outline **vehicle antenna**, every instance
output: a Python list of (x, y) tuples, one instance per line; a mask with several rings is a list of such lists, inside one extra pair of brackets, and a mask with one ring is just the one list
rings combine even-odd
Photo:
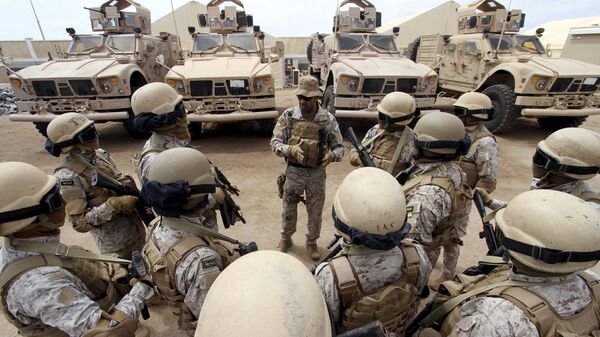
[[(500, 44), (501, 44), (502, 40), (506, 25), (506, 18), (503, 22), (501, 31), (496, 49), (494, 55), (494, 57), (497, 57), (498, 52)], [(509, 1), (508, 9), (509, 17), (510, 15), (510, 11), (512, 3), (512, 0)]]
[(39, 20), (34, 6), (32, 0), (30, 0), (30, 2), (35, 18), (41, 34), (42, 36), (43, 41), (46, 41), (41, 25)]
[(176, 19), (174, 11), (173, 2), (174, 1), (170, 0), (170, 2), (172, 10), (172, 16), (174, 24), (175, 32), (178, 38), (179, 49), (181, 50), (182, 48), (181, 44), (181, 40), (179, 37), (179, 35), (177, 27)]

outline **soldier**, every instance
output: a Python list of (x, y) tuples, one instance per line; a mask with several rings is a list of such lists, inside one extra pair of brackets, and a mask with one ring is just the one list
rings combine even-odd
[(417, 152), (415, 156), (417, 168), (410, 176), (404, 185), (404, 191), (407, 201), (409, 212), (409, 220), (414, 226), (411, 236), (423, 245), (428, 254), (431, 265), (435, 266), (442, 247), (445, 253), (442, 271), (444, 278), (449, 279), (454, 275), (455, 269), (457, 263), (459, 250), (453, 248), (458, 243), (457, 222), (461, 217), (466, 217), (467, 204), (470, 200), (471, 191), (465, 184), (465, 178), (462, 170), (454, 161), (466, 153), (470, 145), (470, 140), (460, 119), (452, 114), (440, 112), (431, 112), (420, 118), (415, 127), (416, 138), (415, 145)]
[(60, 229), (65, 219), (65, 213), (56, 178), (45, 174), (33, 165), (17, 162), (0, 163), (0, 220), (0, 236), (4, 237), (4, 244), (0, 251), (0, 301), (4, 317), (16, 327), (22, 336), (61, 336), (82, 337), (105, 336), (133, 336), (137, 328), (137, 318), (146, 300), (153, 296), (152, 287), (142, 282), (136, 282), (129, 294), (115, 281), (121, 277), (127, 277), (127, 271), (117, 264), (109, 265), (103, 261), (121, 263), (129, 261), (112, 257), (95, 254), (76, 247), (70, 247), (60, 243)]
[(90, 232), (96, 243), (101, 253), (115, 253), (122, 258), (130, 258), (133, 251), (140, 251), (143, 246), (145, 237), (145, 230), (139, 215), (135, 212), (136, 196), (119, 196), (111, 190), (92, 185), (92, 171), (96, 170), (100, 174), (107, 176), (137, 191), (134, 180), (120, 171), (108, 153), (99, 147), (98, 136), (93, 121), (78, 113), (67, 113), (54, 118), (49, 124), (47, 130), (48, 137), (45, 148), (53, 155), (57, 157), (64, 153), (63, 163), (55, 170), (55, 175), (59, 182), (61, 194), (66, 203), (66, 210), (68, 218), (76, 232)]
[[(366, 134), (362, 142), (362, 144), (367, 150), (371, 156), (376, 167), (383, 169), (395, 176), (400, 172), (409, 167), (413, 161), (412, 157), (414, 149), (414, 132), (408, 125), (413, 119), (416, 109), (416, 104), (413, 97), (403, 92), (393, 92), (386, 95), (377, 106), (379, 123), (372, 127)], [(354, 166), (362, 166), (357, 150), (353, 148), (350, 153), (350, 163)]]
[(403, 239), (412, 226), (406, 222), (406, 205), (402, 187), (393, 176), (379, 169), (373, 168), (360, 168), (348, 174), (338, 188), (334, 199), (333, 212), (334, 226), (344, 240), (342, 251), (340, 255), (318, 266), (315, 271), (317, 282), (322, 291), (337, 331), (346, 331), (366, 324), (376, 319), (380, 320), (387, 330), (403, 335), (405, 325), (411, 321), (418, 307), (417, 296), (426, 285), (432, 268), (426, 254), (421, 246)]
[(566, 193), (549, 190), (526, 191), (511, 200), (506, 208), (499, 211), (495, 216), (497, 228), (500, 232), (500, 240), (513, 264), (512, 269), (498, 268), (488, 276), (480, 276), (475, 279), (459, 278), (466, 283), (446, 282), (444, 286), (454, 298), (452, 303), (444, 304), (440, 311), (428, 319), (434, 321), (441, 319), (448, 313), (443, 323), (441, 332), (443, 336), (491, 336), (506, 337), (529, 336), (592, 336), (600, 332), (600, 277), (586, 269), (594, 266), (600, 258), (598, 247), (600, 240), (600, 217), (596, 211), (580, 199)]
[(308, 215), (308, 231), (306, 235), (306, 248), (309, 256), (314, 260), (318, 260), (320, 256), (316, 241), (320, 235), (325, 194), (326, 166), (333, 161), (341, 161), (344, 154), (344, 148), (342, 144), (342, 138), (337, 121), (333, 115), (319, 106), (318, 99), (321, 95), (317, 79), (311, 76), (303, 76), (295, 93), (299, 102), (298, 106), (288, 109), (280, 116), (274, 129), (271, 141), (271, 148), (275, 154), (286, 158), (287, 167), (284, 175), (283, 192), (283, 206), (281, 240), (278, 245), (279, 251), (286, 252), (292, 245), (292, 235), (296, 232), (297, 212), (297, 205), (300, 201), (304, 193), (306, 193), (306, 207)]
[(159, 216), (153, 221), (151, 238), (144, 248), (145, 257), (160, 296), (179, 309), (179, 326), (183, 329), (193, 328), (189, 323), (198, 317), (207, 293), (213, 281), (234, 257), (234, 252), (222, 242), (207, 235), (219, 234), (206, 228), (205, 221), (211, 221), (201, 215), (214, 207), (214, 198), (208, 198), (209, 193), (215, 193), (216, 187), (208, 159), (199, 151), (189, 148), (176, 148), (163, 151), (155, 157), (148, 173), (148, 179), (143, 185), (142, 196)]

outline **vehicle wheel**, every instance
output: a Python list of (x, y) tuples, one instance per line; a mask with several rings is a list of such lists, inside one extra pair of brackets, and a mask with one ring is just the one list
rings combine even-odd
[(538, 122), (541, 128), (545, 130), (554, 131), (564, 128), (571, 127), (577, 127), (581, 125), (588, 117), (547, 117), (545, 118), (538, 118)]
[[(323, 96), (322, 103), (322, 107), (328, 111), (335, 116), (334, 97), (335, 97), (333, 91), (333, 85), (332, 87), (331, 85), (327, 87)], [(341, 119), (337, 118), (336, 118), (339, 127), (342, 134), (344, 134), (346, 130), (348, 127)]]
[(35, 127), (39, 132), (42, 136), (47, 137), (47, 128), (49, 123), (45, 122), (34, 122)]
[(485, 122), (485, 126), (493, 133), (497, 134), (506, 132), (512, 129), (515, 125), (520, 114), (520, 107), (515, 106), (516, 96), (513, 90), (509, 86), (502, 84), (496, 84), (487, 88), (482, 92), (485, 94), (491, 99), (496, 112), (496, 116), (492, 121)]
[(416, 62), (417, 55), (420, 44), (421, 37), (417, 37), (413, 42), (409, 44), (406, 50), (406, 56), (414, 62)]
[(134, 138), (139, 139), (146, 139), (150, 137), (151, 136), (151, 132), (141, 130), (135, 127), (133, 121), (134, 115), (132, 111), (129, 111), (129, 118), (123, 121), (123, 125), (129, 135)]
[(190, 134), (191, 140), (200, 139), (202, 135), (202, 122), (190, 122), (188, 125), (188, 130)]
[(258, 123), (258, 127), (257, 132), (259, 136), (264, 137), (268, 137), (270, 138), (273, 134), (273, 130), (276, 124), (277, 120), (275, 119), (263, 119), (257, 121)]

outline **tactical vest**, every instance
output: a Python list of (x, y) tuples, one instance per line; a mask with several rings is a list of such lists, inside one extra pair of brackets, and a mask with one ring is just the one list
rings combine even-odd
[(343, 312), (341, 320), (337, 326), (338, 330), (345, 331), (360, 327), (376, 320), (380, 320), (387, 330), (403, 335), (406, 324), (413, 318), (407, 317), (412, 306), (415, 302), (418, 291), (416, 285), (418, 281), (420, 260), (417, 250), (414, 245), (403, 241), (400, 247), (404, 255), (403, 274), (400, 280), (390, 284), (371, 293), (366, 293), (362, 288), (354, 267), (346, 255), (339, 256), (329, 261), (329, 265), (331, 269)]
[(0, 310), (9, 322), (17, 328), (20, 335), (27, 337), (68, 337), (68, 335), (55, 327), (26, 325), (20, 322), (8, 309), (6, 301), (6, 295), (13, 282), (21, 275), (35, 268), (47, 266), (54, 266), (63, 268), (71, 272), (83, 282), (93, 295), (92, 300), (96, 302), (103, 311), (107, 311), (121, 299), (129, 290), (128, 286), (117, 283), (113, 277), (127, 275), (121, 266), (108, 264), (103, 262), (82, 259), (64, 258), (49, 254), (40, 254), (19, 259), (8, 264), (0, 274)]
[[(541, 337), (572, 337), (595, 336), (600, 335), (600, 280), (586, 270), (578, 273), (590, 289), (593, 301), (581, 311), (567, 318), (561, 317), (551, 305), (544, 298), (521, 286), (510, 285), (494, 287), (492, 286), (508, 280), (508, 269), (504, 268), (487, 276), (482, 275), (471, 278), (462, 275), (458, 278), (467, 282), (447, 282), (443, 284), (452, 297), (474, 291), (487, 286), (492, 288), (468, 298), (469, 300), (478, 297), (499, 297), (509, 301), (522, 310), (536, 327)], [(459, 304), (446, 317), (443, 323), (441, 332), (444, 336), (449, 335), (459, 320)]]
[[(382, 132), (381, 135), (376, 135), (377, 139), (373, 141), (369, 152), (372, 157), (375, 166), (384, 170), (390, 172), (389, 168), (392, 164), (396, 152), (398, 151), (398, 156), (402, 152), (407, 145), (414, 139), (414, 132), (409, 128), (405, 128), (400, 139), (387, 131)], [(391, 170), (391, 174), (394, 176), (408, 167), (409, 163), (405, 162), (399, 162), (396, 157), (393, 170)]]
[(460, 215), (460, 211), (465, 209), (466, 205), (471, 199), (471, 191), (463, 182), (460, 187), (456, 188), (453, 180), (449, 177), (437, 177), (432, 175), (442, 173), (451, 168), (452, 162), (446, 162), (441, 165), (433, 168), (429, 171), (418, 174), (412, 177), (403, 185), (404, 189), (404, 194), (407, 198), (414, 190), (422, 186), (429, 185), (434, 185), (439, 187), (448, 193), (451, 199), (451, 208), (449, 218), (438, 224), (432, 235), (433, 240), (431, 245), (423, 246), (428, 252), (442, 245), (448, 237), (455, 225)]
[(321, 164), (326, 152), (326, 147), (328, 142), (327, 137), (327, 121), (322, 122), (299, 120), (288, 117), (288, 126), (291, 130), (291, 135), (288, 141), (287, 145), (299, 145), (304, 153), (304, 158), (302, 162), (298, 162), (293, 158), (288, 158), (288, 163), (293, 166), (297, 166), (310, 168), (314, 168)]
[(484, 127), (478, 126), (473, 132), (471, 136), (472, 140), (472, 143), (467, 154), (463, 156), (461, 156), (457, 163), (466, 174), (466, 183), (470, 188), (474, 188), (479, 182), (479, 186), (491, 193), (495, 188), (496, 182), (488, 179), (479, 179), (479, 171), (476, 162), (470, 159), (474, 155), (480, 140), (486, 137), (496, 138)]
[(591, 202), (595, 203), (600, 204), (600, 195), (593, 191), (584, 191), (584, 189), (585, 183), (582, 181), (578, 181), (577, 186), (576, 184), (575, 188), (569, 193), (587, 202)]

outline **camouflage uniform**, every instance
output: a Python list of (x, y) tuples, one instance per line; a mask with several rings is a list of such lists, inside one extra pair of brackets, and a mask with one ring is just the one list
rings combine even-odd
[[(451, 220), (451, 215), (456, 215), (459, 219), (468, 215), (464, 207), (460, 209), (452, 209), (453, 200), (451, 195), (445, 190), (439, 186), (431, 184), (427, 184), (414, 188), (407, 196), (407, 208), (409, 212), (408, 222), (412, 224), (413, 228), (409, 236), (424, 245), (428, 255), (430, 263), (434, 268), (442, 248), (444, 246), (444, 262), (442, 271), (444, 275), (450, 278), (454, 275), (459, 251), (452, 248), (458, 242), (456, 238), (460, 236), (456, 232), (460, 230), (455, 223), (446, 224), (450, 229), (439, 234), (435, 234), (436, 229), (445, 222)], [(419, 163), (416, 172), (408, 179), (407, 184), (415, 177), (432, 170), (439, 170), (431, 177), (449, 177), (458, 193), (461, 194), (464, 174), (458, 165), (447, 163), (451, 167), (444, 171), (441, 162), (434, 163)]]
[[(5, 301), (9, 312), (22, 324), (32, 327), (55, 327), (73, 337), (80, 336), (86, 331), (95, 327), (101, 316), (102, 311), (97, 303), (92, 300), (93, 295), (79, 278), (67, 270), (56, 266), (46, 266), (34, 268), (18, 276), (11, 284), (5, 294)], [(115, 308), (136, 320), (145, 301), (152, 293), (152, 289), (148, 287), (134, 286), (130, 293), (121, 299)], [(10, 263), (29, 256), (34, 256), (40, 254), (11, 249), (4, 246), (0, 251), (0, 273)], [(54, 243), (60, 242), (58, 235), (53, 237), (35, 238), (27, 239), (31, 241)]]
[[(482, 296), (468, 301), (458, 308), (458, 320), (448, 335), (459, 337), (489, 336), (506, 337), (533, 336), (540, 336), (536, 326), (524, 311), (511, 302), (503, 298)], [(557, 277), (532, 277), (510, 271), (508, 275), (509, 280), (533, 283), (523, 287), (546, 300), (560, 317), (567, 319), (579, 312), (593, 301), (592, 293), (582, 278), (575, 274)], [(552, 284), (534, 285), (543, 282)]]
[[(401, 171), (405, 169), (413, 163), (414, 143), (415, 136), (413, 130), (407, 126), (402, 130), (391, 132), (385, 129), (381, 129), (379, 124), (376, 124), (367, 131), (364, 138), (361, 143), (369, 145), (364, 146), (373, 159), (375, 166), (384, 170), (388, 170), (389, 161), (392, 159), (397, 145), (402, 139), (403, 134), (408, 133), (405, 137), (404, 143), (402, 147), (394, 168), (390, 173), (395, 176)], [(389, 148), (389, 151), (383, 155), (379, 153), (379, 145), (388, 141), (395, 143), (393, 147)], [(356, 148), (352, 148), (350, 152), (357, 152)]]
[(186, 139), (179, 139), (175, 137), (153, 132), (151, 136), (144, 145), (141, 155), (134, 159), (134, 163), (138, 161), (136, 165), (137, 169), (137, 175), (141, 182), (146, 182), (151, 162), (159, 153), (165, 150), (173, 148), (186, 147), (192, 147), (190, 141)]
[[(315, 243), (320, 235), (322, 220), (322, 214), (325, 197), (325, 184), (326, 176), (325, 167), (321, 165), (311, 168), (288, 165), (285, 172), (286, 180), (283, 194), (282, 239), (290, 239), (296, 230), (297, 214), (297, 205), (303, 193), (306, 192), (306, 207), (308, 214), (308, 223), (307, 244)], [(278, 156), (287, 158), (290, 146), (288, 142), (292, 133), (291, 124), (294, 120), (305, 121), (299, 108), (295, 107), (286, 110), (279, 118), (273, 132), (273, 136), (270, 143), (272, 151)], [(335, 117), (320, 107), (313, 120), (323, 126), (326, 131), (326, 140), (325, 149), (331, 151), (335, 161), (341, 161), (344, 154), (344, 148), (342, 144), (342, 137)]]
[[(572, 194), (586, 200), (589, 205), (593, 208), (600, 212), (600, 200), (595, 198), (591, 200), (582, 196), (582, 194), (590, 194), (597, 195), (593, 189), (590, 184), (584, 181), (578, 180), (574, 181), (570, 182), (559, 185), (549, 188), (550, 189), (567, 193)], [(535, 190), (545, 188), (540, 186), (541, 182), (540, 179), (534, 178), (530, 187), (531, 190)]]
[[(344, 248), (340, 254), (346, 255), (354, 267), (363, 290), (367, 293), (373, 292), (401, 279), (403, 275), (404, 256), (400, 248), (396, 247), (387, 251), (372, 250), (363, 246), (344, 245)], [(322, 263), (315, 269), (315, 275), (317, 282), (323, 293), (329, 311), (333, 317), (333, 322), (339, 322), (343, 311), (334, 279), (331, 269), (328, 263)], [(426, 286), (431, 272), (432, 267), (428, 260), (426, 253), (420, 245), (416, 245), (419, 256), (419, 278), (416, 287), (419, 291)], [(409, 312), (409, 317), (414, 317), (419, 304), (417, 300)]]
[[(121, 257), (129, 259), (132, 251), (139, 251), (143, 246), (145, 238), (145, 229), (137, 213), (129, 215), (121, 214), (114, 214), (110, 208), (105, 202), (108, 197), (116, 194), (104, 188), (104, 200), (97, 196), (92, 197), (93, 188), (91, 178), (74, 172), (67, 163), (75, 161), (69, 153), (64, 158), (64, 166), (59, 167), (54, 174), (60, 184), (61, 194), (67, 203), (66, 207), (69, 220), (76, 231), (83, 232), (89, 231), (96, 243), (101, 253), (115, 253)], [(101, 149), (97, 149), (92, 155), (80, 154), (83, 158), (104, 172), (108, 173), (114, 178), (124, 183), (133, 183), (132, 179), (120, 172), (108, 153)], [(75, 208), (76, 212), (72, 213)]]

